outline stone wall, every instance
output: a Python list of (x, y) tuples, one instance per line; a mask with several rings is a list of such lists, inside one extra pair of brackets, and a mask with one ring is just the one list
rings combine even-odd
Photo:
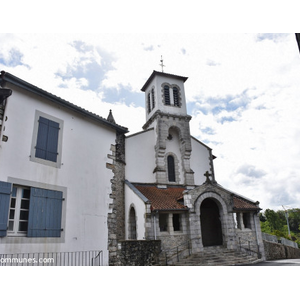
[(150, 266), (159, 264), (159, 255), (161, 251), (161, 240), (153, 240), (149, 241), (143, 240), (127, 240), (119, 242), (119, 248), (118, 253), (119, 261), (121, 266)]
[(263, 240), (265, 251), (267, 261), (268, 260), (287, 259), (293, 259), (300, 258), (300, 250), (299, 248), (295, 248), (285, 245), (264, 240), (264, 242)]
[(111, 154), (108, 154), (108, 158), (113, 160), (112, 164), (108, 163), (106, 165), (107, 168), (112, 170), (113, 173), (113, 177), (111, 181), (111, 191), (110, 197), (112, 201), (109, 205), (110, 212), (108, 214), (107, 224), (108, 226), (108, 239), (109, 261), (109, 265), (120, 265), (118, 253), (118, 245), (119, 241), (125, 239), (125, 212), (124, 191), (125, 169), (125, 136), (122, 134), (117, 132), (116, 139), (116, 145), (111, 145)]

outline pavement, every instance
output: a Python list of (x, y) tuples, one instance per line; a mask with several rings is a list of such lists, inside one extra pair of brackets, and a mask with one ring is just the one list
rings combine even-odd
[(300, 259), (283, 259), (281, 260), (273, 260), (260, 262), (253, 264), (247, 264), (243, 266), (300, 266)]

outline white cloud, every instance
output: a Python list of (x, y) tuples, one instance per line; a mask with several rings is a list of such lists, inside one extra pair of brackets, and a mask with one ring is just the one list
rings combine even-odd
[(299, 117), (300, 113), (300, 90), (299, 85), (300, 57), (294, 34), (283, 35), (227, 34), (174, 34), (110, 34), (38, 34), (0, 35), (0, 68), (65, 99), (105, 117), (112, 108), (116, 122), (129, 128), (130, 133), (140, 131), (145, 121), (145, 113), (142, 104), (145, 96), (139, 91), (154, 69), (160, 71), (160, 58), (162, 54), (166, 72), (190, 77), (184, 85), (189, 109), (188, 113), (192, 115), (191, 126), (191, 134), (208, 144), (218, 158), (215, 161), (216, 180), (223, 186), (260, 202), (263, 208), (276, 207), (286, 203), (300, 207), (300, 192), (298, 181), (300, 177), (300, 153), (298, 142), (300, 135)]

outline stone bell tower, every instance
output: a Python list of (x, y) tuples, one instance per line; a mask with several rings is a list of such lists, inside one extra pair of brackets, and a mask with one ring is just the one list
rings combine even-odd
[(156, 139), (155, 150), (156, 158), (156, 166), (153, 172), (156, 174), (156, 182), (159, 187), (166, 187), (166, 185), (183, 185), (189, 188), (194, 188), (194, 172), (190, 169), (191, 141), (189, 123), (191, 116), (187, 115), (185, 92), (184, 91), (184, 83), (188, 78), (162, 72), (154, 71), (141, 89), (145, 94), (146, 123), (143, 127), (144, 131), (154, 127)]

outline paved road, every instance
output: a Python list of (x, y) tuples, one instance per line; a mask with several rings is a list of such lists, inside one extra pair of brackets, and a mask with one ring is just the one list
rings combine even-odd
[(284, 259), (282, 260), (278, 260), (268, 261), (260, 262), (256, 264), (249, 264), (246, 266), (300, 266), (300, 259)]

